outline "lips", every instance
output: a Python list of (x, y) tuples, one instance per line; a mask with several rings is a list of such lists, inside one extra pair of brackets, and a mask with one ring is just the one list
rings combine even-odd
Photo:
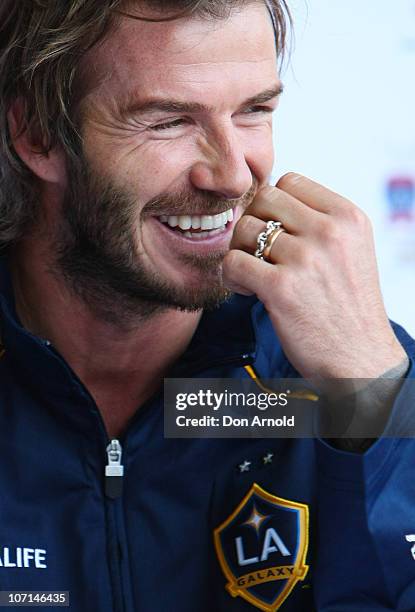
[(154, 244), (158, 244), (158, 252), (166, 251), (171, 259), (173, 251), (184, 254), (210, 255), (218, 251), (224, 252), (229, 246), (234, 228), (242, 213), (238, 206), (215, 215), (196, 214), (188, 215), (176, 215), (160, 214), (149, 218), (150, 225), (156, 232), (153, 239)]

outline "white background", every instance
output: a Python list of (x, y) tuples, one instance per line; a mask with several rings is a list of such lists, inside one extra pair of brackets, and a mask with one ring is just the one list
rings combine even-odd
[(415, 336), (415, 221), (393, 221), (386, 189), (387, 181), (394, 176), (411, 177), (415, 182), (415, 0), (293, 0), (288, 0), (295, 22), (295, 45), (289, 64), (282, 73), (285, 90), (275, 120), (275, 139), (277, 158), (273, 180), (290, 170), (302, 173), (345, 195), (368, 213), (373, 223), (383, 292), (389, 316), (406, 327), (411, 334)]

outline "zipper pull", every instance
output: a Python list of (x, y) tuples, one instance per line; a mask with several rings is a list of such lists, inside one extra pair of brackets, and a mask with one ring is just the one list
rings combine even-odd
[(113, 438), (107, 448), (108, 463), (105, 468), (105, 495), (111, 499), (115, 499), (122, 496), (124, 467), (121, 463), (122, 453), (122, 448), (119, 440)]

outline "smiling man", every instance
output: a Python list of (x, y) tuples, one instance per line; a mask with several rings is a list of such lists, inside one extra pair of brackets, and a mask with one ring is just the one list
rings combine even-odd
[[(0, 8), (0, 129), (2, 138), (0, 212), (1, 282), (0, 439), (2, 444), (0, 530), (4, 553), (0, 567), (0, 590), (68, 591), (73, 610), (214, 612), (260, 610), (312, 611), (316, 607), (313, 585), (317, 511), (316, 445), (312, 440), (164, 440), (161, 390), (164, 376), (240, 378), (245, 376), (380, 377), (391, 370), (398, 378), (408, 371), (410, 338), (388, 323), (379, 288), (370, 225), (361, 211), (338, 195), (298, 175), (287, 175), (274, 187), (267, 185), (273, 164), (272, 121), (282, 89), (277, 66), (285, 45), (286, 11), (284, 1), (224, 1), (4, 0)], [(357, 537), (366, 559), (358, 581), (351, 575), (334, 594), (346, 598), (378, 569), (377, 555), (358, 496)], [(334, 472), (340, 464), (361, 477), (365, 456), (346, 455), (319, 441), (317, 449)], [(20, 550), (41, 551), (42, 564), (25, 563)], [(373, 464), (389, 447), (388, 440), (379, 440), (371, 450)], [(322, 558), (335, 567), (333, 549), (324, 544)], [(331, 603), (332, 592), (322, 579), (321, 601)], [(341, 611), (363, 609), (358, 595)], [(330, 513), (330, 504), (321, 494), (321, 516)]]
[[(130, 15), (115, 12), (111, 33), (82, 56), (74, 82), (74, 118), (82, 140), (75, 156), (68, 156), (60, 145), (41, 155), (43, 144), (39, 130), (21, 131), (24, 114), (24, 100), (18, 98), (8, 113), (16, 152), (33, 174), (45, 206), (21, 241), (14, 260), (14, 283), (20, 317), (28, 329), (53, 342), (97, 400), (110, 434), (119, 435), (136, 409), (159, 387), (161, 379), (189, 343), (200, 318), (201, 308), (217, 304), (229, 293), (222, 282), (221, 263), (229, 247), (233, 229), (260, 186), (265, 186), (273, 165), (272, 118), (281, 91), (272, 21), (262, 3), (233, 11), (232, 18), (210, 19), (202, 14), (194, 18), (150, 23), (140, 17), (160, 19), (165, 14), (138, 6)], [(123, 347), (115, 363), (103, 364), (102, 357), (114, 343)], [(137, 355), (145, 345), (146, 353), (137, 376)], [(71, 321), (76, 324), (77, 336), (67, 334)], [(38, 310), (47, 304), (48, 317)], [(101, 355), (97, 365), (90, 355)]]
[[(220, 273), (220, 265), (227, 251), (234, 226), (252, 200), (259, 184), (264, 185), (272, 167), (272, 117), (282, 88), (277, 77), (277, 61), (272, 25), (264, 7), (252, 6), (249, 11), (252, 22), (248, 22), (246, 11), (238, 12), (226, 23), (203, 19), (183, 20), (167, 28), (165, 23), (148, 23), (125, 17), (100, 47), (86, 54), (82, 61), (84, 74), (93, 74), (79, 108), (83, 143), (82, 176), (72, 173), (69, 200), (83, 202), (76, 219), (69, 221), (69, 235), (81, 236), (91, 247), (87, 254), (79, 242), (62, 251), (61, 267), (69, 272), (75, 257), (85, 273), (81, 279), (78, 268), (73, 280), (75, 285), (88, 287), (90, 298), (101, 312), (106, 305), (108, 316), (123, 325), (135, 324), (138, 315), (148, 318), (157, 304), (160, 312), (167, 307), (198, 309), (215, 303), (226, 295)], [(111, 286), (109, 304), (103, 297), (103, 284)], [(76, 192), (86, 183), (89, 187), (88, 194)], [(235, 41), (243, 36), (243, 47), (238, 51)], [(96, 263), (103, 272), (96, 283)], [(92, 297), (91, 281), (96, 291)]]

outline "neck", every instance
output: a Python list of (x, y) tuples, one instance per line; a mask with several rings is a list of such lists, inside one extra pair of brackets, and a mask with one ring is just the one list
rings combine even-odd
[(50, 270), (50, 254), (28, 239), (12, 257), (12, 274), (17, 312), (24, 327), (33, 333), (50, 341), (70, 366), (94, 398), (101, 413), (110, 436), (117, 437), (123, 432), (134, 413), (161, 385), (163, 378), (187, 347), (200, 320), (201, 312), (190, 313), (171, 309), (156, 312), (151, 316), (139, 319), (127, 327), (121, 327), (101, 319)]

